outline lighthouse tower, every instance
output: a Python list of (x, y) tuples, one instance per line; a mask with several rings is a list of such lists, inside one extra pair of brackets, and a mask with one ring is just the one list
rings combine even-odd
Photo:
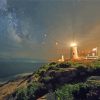
[(72, 43), (71, 46), (71, 59), (75, 60), (79, 59), (77, 48), (77, 44), (76, 43)]

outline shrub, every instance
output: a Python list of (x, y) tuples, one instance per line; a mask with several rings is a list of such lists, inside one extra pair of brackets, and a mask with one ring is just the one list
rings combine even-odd
[(49, 64), (50, 66), (54, 65), (54, 66), (58, 64), (55, 62), (53, 62)]
[(92, 84), (83, 83), (79, 83), (77, 84), (73, 84), (75, 85), (69, 84), (67, 86), (67, 84), (61, 88), (56, 90), (55, 93), (55, 97), (56, 95), (57, 100), (95, 100), (91, 98), (96, 98), (94, 99), (99, 100), (100, 96), (99, 93), (100, 95), (100, 85), (92, 85), (94, 84), (90, 85)]
[(16, 93), (17, 99), (15, 100), (28, 100), (27, 92), (27, 88), (20, 88), (22, 89), (18, 89)]
[(56, 66), (59, 68), (67, 68), (71, 67), (71, 64), (69, 63), (61, 63)]
[(88, 69), (84, 66), (79, 66), (76, 68), (80, 71), (86, 72), (87, 70)]
[(34, 83), (30, 84), (27, 88), (27, 94), (29, 98), (34, 99), (35, 98), (35, 94), (36, 90), (38, 90), (40, 88), (41, 84), (37, 83)]
[(43, 78), (44, 81), (48, 81), (52, 79), (52, 77), (48, 76), (47, 76)]
[(68, 84), (70, 85), (66, 85), (62, 87), (62, 88), (57, 90), (56, 92), (55, 90), (55, 95), (57, 96), (57, 100), (73, 100), (74, 98), (73, 97), (73, 93), (74, 91), (78, 91), (79, 89), (79, 85), (78, 84), (74, 85)]
[(35, 98), (35, 93), (41, 86), (42, 88), (42, 84), (36, 82), (35, 84), (35, 82), (33, 83), (28, 86), (26, 87), (28, 88), (21, 88), (16, 91), (16, 95), (17, 99), (15, 100), (29, 100), (33, 99), (34, 100)]

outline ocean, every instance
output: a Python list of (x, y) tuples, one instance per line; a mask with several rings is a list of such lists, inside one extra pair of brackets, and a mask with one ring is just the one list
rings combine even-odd
[(38, 69), (45, 64), (47, 63), (42, 63), (28, 62), (0, 62), (0, 83), (2, 83), (12, 79), (18, 75), (21, 74), (19, 75), (27, 73), (26, 74), (28, 73), (32, 73)]

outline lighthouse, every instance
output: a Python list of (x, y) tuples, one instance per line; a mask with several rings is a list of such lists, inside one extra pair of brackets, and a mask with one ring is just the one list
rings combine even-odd
[(79, 59), (78, 55), (77, 44), (75, 43), (71, 43), (70, 48), (71, 46), (71, 59), (75, 60)]

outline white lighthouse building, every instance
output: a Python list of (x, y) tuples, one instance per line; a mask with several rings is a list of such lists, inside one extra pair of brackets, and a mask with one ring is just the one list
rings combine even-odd
[(77, 44), (75, 43), (71, 43), (70, 47), (71, 45), (71, 59), (75, 60), (79, 59), (77, 47)]

